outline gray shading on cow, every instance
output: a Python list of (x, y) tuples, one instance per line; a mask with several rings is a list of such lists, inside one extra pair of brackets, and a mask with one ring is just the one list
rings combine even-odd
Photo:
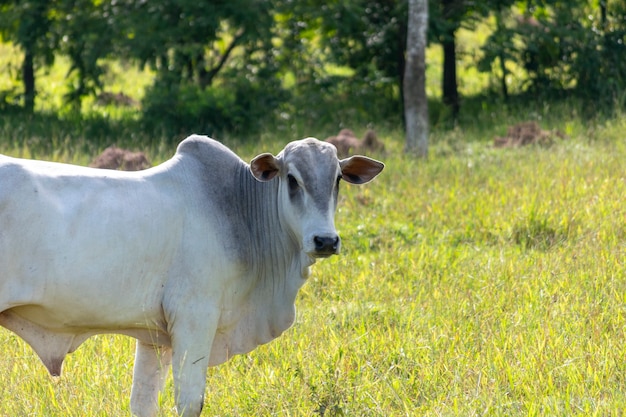
[(19, 335), (32, 347), (52, 375), (60, 375), (64, 358), (92, 335), (104, 333), (124, 334), (137, 339), (131, 402), (132, 413), (138, 416), (156, 416), (158, 409), (158, 397), (171, 364), (177, 410), (182, 416), (199, 416), (202, 409), (207, 367), (217, 365), (275, 339), (295, 322), (295, 298), (316, 259), (340, 253), (340, 239), (333, 224), (340, 180), (359, 185), (370, 181), (383, 170), (383, 163), (359, 155), (339, 160), (334, 146), (312, 138), (291, 142), (276, 156), (261, 153), (248, 164), (220, 143), (204, 136), (193, 135), (181, 142), (174, 156), (162, 164), (143, 171), (130, 172), (106, 170), (0, 156), (0, 324)]

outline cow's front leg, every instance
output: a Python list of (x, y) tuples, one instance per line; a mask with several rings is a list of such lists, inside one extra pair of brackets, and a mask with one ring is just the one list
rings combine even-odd
[(172, 366), (174, 382), (175, 398), (178, 413), (184, 417), (198, 417), (202, 410), (206, 380), (206, 376), (212, 343), (217, 327), (217, 316), (213, 314), (200, 314), (194, 310), (193, 314), (182, 316), (178, 312), (176, 322), (171, 329), (173, 356)]
[(172, 353), (171, 348), (151, 345), (138, 341), (137, 342), (133, 380), (131, 395), (131, 413), (139, 417), (152, 417), (157, 415), (158, 407), (158, 394), (163, 389), (168, 370), (171, 363)]

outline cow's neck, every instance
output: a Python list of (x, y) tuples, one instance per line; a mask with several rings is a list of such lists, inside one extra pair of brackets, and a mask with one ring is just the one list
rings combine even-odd
[[(276, 294), (291, 289), (294, 298), (304, 279), (308, 278), (308, 268), (315, 261), (302, 252), (301, 244), (283, 223), (280, 213), (278, 190), (279, 181), (260, 182), (253, 178), (247, 168), (242, 174), (242, 182), (244, 186), (242, 193), (248, 201), (245, 208), (246, 212), (241, 214), (246, 218), (251, 242), (251, 255), (254, 260), (253, 264), (256, 269), (255, 275), (260, 284), (272, 288)], [(297, 288), (292, 288), (295, 283)]]
[(292, 325), (295, 318), (294, 302), (298, 291), (308, 276), (308, 268), (314, 261), (304, 253), (293, 235), (284, 227), (279, 216), (278, 181), (260, 182), (254, 179), (247, 168), (240, 172), (239, 181), (240, 188), (238, 198), (245, 202), (241, 207), (240, 217), (245, 221), (248, 244), (249, 270), (246, 278), (249, 291), (244, 301), (237, 321), (217, 335), (211, 355), (211, 363), (216, 364), (224, 361), (234, 354), (245, 353), (264, 343), (271, 341)]

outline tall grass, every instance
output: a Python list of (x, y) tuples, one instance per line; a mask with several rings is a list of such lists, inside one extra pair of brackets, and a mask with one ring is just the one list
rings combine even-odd
[[(209, 371), (204, 415), (353, 416), (618, 416), (626, 409), (625, 331), (626, 327), (626, 209), (622, 200), (626, 192), (624, 120), (617, 118), (588, 125), (569, 118), (558, 125), (570, 127), (570, 137), (548, 148), (493, 149), (488, 138), (505, 133), (484, 128), (435, 132), (430, 160), (420, 162), (401, 155), (402, 139), (398, 132), (383, 135), (388, 142), (387, 167), (380, 178), (365, 187), (343, 186), (337, 224), (343, 239), (343, 255), (316, 263), (312, 276), (297, 299), (297, 324), (276, 341)], [(121, 336), (98, 336), (69, 356), (61, 378), (50, 378), (30, 349), (11, 332), (0, 330), (0, 415), (93, 416), (128, 415), (133, 342)], [(247, 158), (262, 150), (278, 151), (284, 138), (264, 138), (259, 145), (234, 145)], [(162, 400), (162, 416), (174, 415), (171, 377)]]

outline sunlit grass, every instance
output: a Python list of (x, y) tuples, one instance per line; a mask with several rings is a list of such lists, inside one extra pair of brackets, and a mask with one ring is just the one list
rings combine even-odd
[[(462, 416), (596, 416), (619, 415), (626, 407), (625, 331), (626, 327), (626, 209), (622, 201), (626, 191), (624, 121), (617, 119), (590, 128), (573, 121), (575, 135), (549, 148), (493, 149), (483, 137), (470, 136), (465, 144), (436, 134), (429, 161), (416, 161), (401, 155), (401, 134), (386, 134), (389, 152), (380, 156), (388, 165), (379, 179), (363, 187), (343, 185), (337, 224), (343, 238), (344, 254), (315, 264), (312, 277), (299, 294), (297, 324), (276, 341), (209, 371), (204, 415), (219, 416), (265, 415)], [(62, 378), (51, 378), (29, 348), (4, 329), (0, 333), (0, 415), (94, 416), (128, 415), (134, 342), (122, 336), (98, 336), (68, 357)], [(259, 145), (234, 145), (248, 159), (258, 152), (279, 150), (282, 143), (265, 141)], [(161, 401), (163, 416), (174, 415), (171, 377)], [(152, 155), (156, 159), (166, 159), (168, 152)]]

